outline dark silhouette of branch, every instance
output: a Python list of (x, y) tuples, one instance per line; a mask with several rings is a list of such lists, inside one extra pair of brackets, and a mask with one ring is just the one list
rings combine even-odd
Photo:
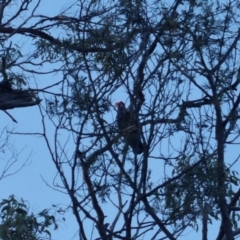
[(2, 110), (12, 119), (13, 122), (18, 123), (6, 110)]

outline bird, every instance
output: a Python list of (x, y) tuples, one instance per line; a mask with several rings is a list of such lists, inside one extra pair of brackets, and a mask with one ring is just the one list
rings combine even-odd
[(126, 142), (132, 149), (134, 154), (139, 154), (143, 153), (144, 148), (143, 144), (141, 140), (139, 125), (138, 125), (135, 117), (134, 116), (134, 112), (129, 111), (126, 107), (124, 103), (121, 101), (116, 103), (117, 111), (116, 121), (119, 130), (123, 136)]

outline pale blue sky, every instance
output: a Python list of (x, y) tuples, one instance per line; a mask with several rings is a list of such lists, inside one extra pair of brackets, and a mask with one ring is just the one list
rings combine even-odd
[[(64, 209), (64, 203), (69, 202), (68, 196), (52, 190), (48, 187), (46, 185), (41, 178), (41, 176), (50, 184), (51, 184), (56, 173), (56, 171), (47, 151), (45, 142), (40, 138), (33, 136), (22, 136), (12, 135), (10, 139), (10, 143), (14, 143), (17, 152), (23, 150), (18, 159), (22, 164), (25, 159), (29, 158), (29, 166), (25, 167), (19, 172), (13, 176), (11, 176), (0, 181), (1, 198), (7, 198), (10, 194), (14, 194), (18, 198), (22, 198), (30, 203), (30, 210), (37, 212), (49, 207), (53, 204), (61, 203)], [(38, 107), (34, 107), (14, 109), (9, 111), (19, 123), (14, 124), (8, 116), (1, 112), (0, 130), (7, 125), (10, 132), (13, 128), (15, 132), (36, 132), (41, 130), (41, 120)], [(75, 223), (72, 219), (73, 218), (66, 215), (66, 223), (63, 222), (59, 222), (59, 229), (56, 231), (52, 231), (52, 239), (57, 240), (66, 239), (72, 239), (77, 229)], [(41, 0), (41, 3), (36, 13), (50, 16), (54, 16), (58, 14), (64, 4), (70, 1), (63, 1)], [(40, 76), (37, 80), (39, 86), (46, 86), (50, 84), (54, 81), (58, 81), (57, 78), (52, 81), (52, 79), (48, 77), (44, 77)], [(6, 152), (6, 154), (0, 153), (0, 158), (2, 159), (0, 166), (4, 166), (11, 154)], [(33, 49), (30, 40), (23, 45), (26, 53), (28, 49)], [(22, 36), (16, 37), (20, 40), (16, 42), (22, 42)], [(70, 216), (72, 216), (72, 212), (70, 210)]]
[[(24, 136), (12, 135), (10, 139), (10, 143), (14, 143), (15, 149), (19, 152), (24, 149), (19, 156), (19, 161), (22, 162), (29, 157), (30, 162), (29, 166), (25, 167), (15, 175), (7, 178), (0, 181), (1, 198), (7, 198), (10, 194), (14, 194), (18, 198), (22, 198), (28, 201), (33, 212), (36, 212), (49, 207), (53, 204), (66, 204), (70, 202), (68, 196), (53, 190), (46, 186), (41, 177), (42, 176), (47, 182), (51, 184), (56, 173), (55, 168), (46, 149), (46, 145), (43, 139), (32, 136)], [(41, 119), (38, 108), (34, 107), (14, 109), (9, 111), (18, 122), (15, 125), (8, 116), (1, 112), (0, 130), (7, 125), (9, 130), (14, 129), (14, 132), (34, 132), (41, 131)], [(52, 240), (62, 240), (79, 239), (72, 237), (76, 234), (77, 228), (76, 223), (71, 211), (65, 217), (67, 223), (59, 222), (59, 229), (56, 231), (52, 231)], [(70, 5), (69, 1), (64, 1), (42, 0), (40, 5), (36, 13), (51, 16), (55, 16), (62, 10), (64, 5)], [(162, 162), (151, 159), (148, 166), (153, 170), (153, 174), (157, 181), (164, 171)], [(48, 77), (39, 76), (37, 80), (39, 87), (48, 85), (52, 83), (61, 80), (60, 76)], [(183, 237), (179, 238), (184, 240), (201, 239), (201, 228), (198, 234), (190, 228)], [(233, 155), (237, 156), (239, 152), (236, 146), (228, 147), (227, 157), (233, 160)], [(217, 224), (210, 227), (209, 234), (209, 239), (214, 239), (218, 230)], [(119, 91), (112, 97), (114, 101), (125, 100), (126, 96), (123, 92)], [(10, 155), (7, 151), (6, 154), (0, 153), (1, 160), (0, 164), (1, 170)], [(105, 205), (106, 213), (110, 223), (112, 216), (111, 207)], [(27, 51), (30, 47), (30, 40), (22, 46)], [(110, 117), (109, 122), (114, 121), (115, 113), (113, 109), (112, 117)], [(181, 145), (180, 138), (175, 140), (176, 145)], [(240, 165), (238, 162), (235, 166), (236, 169), (240, 169)], [(69, 152), (73, 151), (69, 145)], [(92, 231), (92, 224), (88, 229)], [(20, 43), (23, 37), (19, 37)], [(160, 168), (163, 172), (158, 172)], [(49, 136), (53, 135), (50, 131)], [(51, 131), (51, 127), (47, 130)]]

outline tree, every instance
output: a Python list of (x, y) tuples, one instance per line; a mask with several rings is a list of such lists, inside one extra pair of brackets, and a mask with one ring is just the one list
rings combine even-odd
[(37, 214), (32, 214), (34, 213), (28, 214), (29, 210), (24, 200), (19, 201), (12, 195), (7, 199), (3, 199), (0, 205), (1, 209), (0, 220), (1, 218), (0, 231), (0, 239), (9, 240), (25, 239), (27, 240), (50, 239), (51, 235), (48, 229), (50, 226), (55, 225), (55, 229), (58, 227), (55, 221), (55, 217), (49, 214), (49, 210), (45, 209)]
[[(96, 1), (78, 0), (54, 17), (49, 17), (35, 13), (40, 1), (22, 24), (14, 24), (23, 12), (30, 8), (30, 1), (23, 1), (16, 12), (2, 19), (0, 30), (3, 48), (13, 36), (29, 36), (37, 50), (25, 57), (17, 45), (7, 47), (17, 55), (14, 63), (6, 66), (6, 74), (14, 79), (13, 86), (23, 87), (28, 84), (27, 75), (31, 73), (36, 79), (43, 75), (59, 73), (61, 77), (44, 88), (35, 87), (35, 91), (44, 102), (38, 103), (42, 119), (42, 131), (38, 133), (46, 142), (50, 157), (55, 165), (59, 177), (54, 179), (54, 186), (68, 194), (73, 213), (79, 228), (78, 239), (128, 239), (177, 239), (190, 228), (197, 230), (202, 227), (202, 240), (208, 239), (209, 224), (214, 221), (220, 223), (219, 233), (215, 236), (217, 240), (223, 239), (232, 240), (239, 230), (237, 225), (240, 193), (237, 166), (239, 157), (237, 150), (239, 132), (239, 74), (240, 68), (238, 59), (240, 33), (238, 28), (240, 17), (238, 12), (240, 1), (232, 0), (222, 3), (216, 0), (186, 1), (182, 0), (168, 1)], [(142, 155), (135, 155), (130, 151), (116, 125), (114, 104), (114, 100), (126, 102), (131, 106), (141, 126), (141, 139), (145, 147)], [(12, 6), (7, 1), (2, 7), (2, 13)], [(13, 67), (23, 70), (22, 79), (18, 73)], [(237, 153), (228, 155), (234, 145)], [(47, 133), (54, 128), (54, 138)], [(46, 66), (53, 70), (44, 70)], [(93, 226), (91, 232), (88, 226)]]

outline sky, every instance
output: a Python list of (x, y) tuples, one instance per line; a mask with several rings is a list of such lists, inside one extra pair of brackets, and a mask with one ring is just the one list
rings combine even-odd
[[(28, 166), (22, 168), (19, 172), (0, 181), (1, 198), (8, 198), (9, 195), (14, 194), (17, 198), (21, 198), (28, 201), (30, 206), (30, 211), (37, 212), (49, 207), (53, 204), (59, 203), (63, 209), (69, 201), (68, 196), (57, 191), (53, 191), (45, 182), (52, 183), (56, 170), (54, 165), (50, 159), (49, 154), (46, 150), (46, 144), (42, 138), (29, 135), (22, 136), (14, 134), (10, 138), (10, 144), (14, 144), (15, 149), (20, 153), (18, 157), (19, 165), (14, 165), (13, 171), (26, 160), (29, 162)], [(1, 112), (0, 130), (7, 126), (8, 131), (23, 133), (41, 131), (41, 129), (35, 129), (41, 126), (41, 117), (39, 113), (38, 107), (34, 106), (34, 107), (14, 109), (8, 111), (18, 122), (17, 124), (13, 123), (7, 115)], [(77, 225), (70, 210), (68, 215), (64, 215), (66, 222), (62, 221), (59, 215), (59, 229), (51, 232), (53, 240), (64, 240), (79, 239), (75, 235), (77, 231)], [(36, 13), (43, 14), (49, 16), (54, 16), (58, 15), (60, 11), (73, 2), (60, 0), (56, 1), (50, 0), (42, 0), (40, 5)], [(163, 169), (163, 163), (158, 161), (151, 160), (149, 162), (149, 166), (153, 171), (153, 176), (159, 177), (159, 169)], [(180, 237), (179, 239), (189, 240), (196, 239), (201, 239), (201, 229), (197, 235), (193, 230), (189, 229), (184, 236)], [(11, 155), (11, 148), (4, 153), (0, 152), (0, 164), (1, 170)], [(209, 239), (214, 239), (218, 230), (218, 224), (214, 224), (210, 227), (209, 234)], [(37, 79), (39, 86), (47, 86), (51, 80), (41, 76)], [(228, 148), (227, 155), (231, 158), (239, 153), (238, 149), (232, 146)], [(125, 97), (122, 92), (114, 94), (114, 99), (121, 100)], [(60, 80), (60, 76), (55, 76), (53, 80), (56, 82)], [(110, 210), (108, 214), (109, 220), (112, 218)], [(236, 168), (240, 169), (240, 164), (236, 163)], [(26, 46), (31, 48), (30, 43), (25, 43)], [(49, 136), (53, 134), (49, 128)], [(114, 118), (110, 118), (110, 122), (114, 120)], [(179, 144), (178, 139), (175, 144)], [(91, 226), (88, 230), (91, 231)]]
[[(46, 149), (46, 145), (42, 138), (38, 138), (34, 136), (26, 136), (12, 135), (10, 139), (10, 144), (14, 144), (17, 152), (21, 152), (17, 159), (19, 163), (14, 165), (13, 172), (26, 160), (28, 159), (28, 166), (21, 169), (18, 173), (1, 180), (0, 182), (1, 198), (8, 198), (9, 195), (14, 194), (19, 199), (21, 198), (29, 202), (30, 212), (38, 212), (55, 204), (59, 203), (63, 209), (67, 206), (64, 204), (69, 202), (68, 196), (53, 190), (48, 187), (44, 181), (45, 181), (51, 184), (56, 173), (56, 170), (52, 162)], [(7, 111), (17, 120), (17, 124), (13, 123), (9, 117), (3, 112), (0, 113), (1, 115), (0, 130), (7, 126), (8, 130), (23, 133), (41, 131), (38, 126), (41, 126), (41, 118), (37, 106), (32, 107), (14, 109)], [(72, 239), (77, 231), (77, 227), (70, 211), (70, 214), (65, 215), (66, 221), (65, 223), (59, 215), (59, 229), (51, 232), (53, 240)], [(64, 5), (69, 3), (69, 1), (58, 0), (57, 2), (52, 0), (41, 0), (41, 3), (36, 13), (52, 16), (57, 16)], [(0, 166), (4, 166), (11, 155), (11, 149), (10, 149), (4, 153), (0, 153), (0, 159), (2, 159)], [(39, 86), (48, 86), (50, 81), (46, 78), (40, 76), (37, 81), (38, 81)], [(26, 42), (24, 47), (31, 48), (31, 43)], [(20, 42), (22, 38), (18, 36)]]

